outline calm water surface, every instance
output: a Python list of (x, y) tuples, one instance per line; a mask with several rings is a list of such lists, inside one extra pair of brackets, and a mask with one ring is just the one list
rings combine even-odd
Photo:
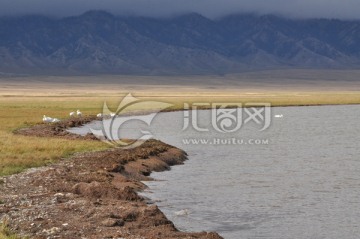
[[(166, 215), (182, 231), (216, 231), (225, 238), (231, 239), (248, 238), (283, 238), (306, 239), (310, 238), (343, 239), (359, 239), (360, 232), (360, 106), (323, 106), (321, 107), (296, 107), (274, 108), (272, 114), (283, 114), (284, 118), (272, 118), (272, 123), (270, 128), (261, 133), (255, 125), (246, 125), (236, 134), (221, 134), (214, 131), (199, 133), (192, 129), (182, 131), (183, 123), (183, 112), (163, 113), (157, 116), (149, 129), (156, 138), (185, 150), (190, 156), (185, 165), (173, 167), (171, 171), (151, 174), (158, 181), (146, 182), (149, 188), (144, 194), (155, 202)], [(226, 138), (243, 139), (245, 143), (250, 139), (267, 139), (269, 144), (251, 145), (204, 145), (184, 144), (183, 139), (191, 138), (201, 139)], [(147, 128), (139, 123), (125, 125), (122, 136), (134, 137), (139, 128)], [(210, 112), (205, 110), (200, 116), (203, 126), (209, 122)], [(189, 211), (189, 215), (179, 216), (175, 213), (185, 209)], [(86, 132), (86, 128), (74, 130), (78, 133)], [(100, 127), (100, 123), (94, 123), (89, 127)]]

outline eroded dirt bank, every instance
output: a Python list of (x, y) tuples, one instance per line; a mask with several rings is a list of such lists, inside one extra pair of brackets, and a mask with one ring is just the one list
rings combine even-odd
[[(222, 238), (216, 233), (187, 233), (178, 231), (170, 220), (166, 218), (156, 205), (150, 205), (136, 193), (145, 187), (140, 180), (150, 180), (149, 176), (152, 171), (162, 171), (167, 170), (173, 165), (182, 164), (187, 158), (185, 152), (156, 140), (149, 140), (137, 148), (127, 150), (115, 149), (99, 152), (92, 152), (76, 155), (51, 166), (29, 170), (23, 173), (0, 179), (0, 218), (8, 222), (9, 227), (20, 235), (32, 238), (147, 238), (192, 238), (215, 239)], [(63, 131), (72, 124), (70, 120), (59, 124), (49, 125), (38, 125), (35, 131), (34, 128), (16, 132), (28, 135), (34, 132), (39, 136), (56, 136), (70, 138), (76, 137)], [(87, 139), (96, 140), (89, 135)]]
[(87, 117), (76, 118), (72, 118), (62, 121), (58, 123), (50, 124), (38, 124), (29, 128), (22, 128), (15, 131), (14, 133), (17, 134), (29, 136), (46, 137), (59, 137), (67, 139), (75, 139), (94, 140), (98, 139), (93, 135), (89, 134), (84, 137), (82, 136), (70, 133), (66, 130), (73, 127), (79, 127), (95, 120), (99, 120), (99, 118), (92, 116), (85, 116)]

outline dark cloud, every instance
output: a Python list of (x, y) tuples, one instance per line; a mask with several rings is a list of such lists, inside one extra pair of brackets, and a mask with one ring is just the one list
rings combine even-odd
[(263, 14), (280, 14), (292, 17), (315, 17), (338, 18), (359, 18), (360, 4), (360, 0), (0, 0), (0, 15), (44, 14), (48, 15), (63, 16), (77, 15), (89, 10), (106, 10), (116, 14), (131, 14), (149, 16), (165, 16), (190, 12), (197, 12), (208, 17), (217, 17), (233, 13), (251, 12)]

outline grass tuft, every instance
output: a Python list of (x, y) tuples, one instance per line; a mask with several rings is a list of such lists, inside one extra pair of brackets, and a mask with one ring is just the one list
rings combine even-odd
[(3, 222), (0, 222), (0, 239), (21, 239), (21, 237), (20, 237), (13, 232), (9, 227), (8, 221), (7, 220), (3, 220)]

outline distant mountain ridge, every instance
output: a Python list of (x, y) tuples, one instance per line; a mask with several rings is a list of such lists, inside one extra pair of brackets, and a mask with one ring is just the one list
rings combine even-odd
[(220, 74), (236, 72), (252, 69), (287, 68), (360, 68), (360, 21), (348, 21), (324, 19), (292, 20), (271, 15), (260, 16), (248, 14), (231, 15), (217, 20), (212, 20), (195, 13), (169, 18), (126, 17), (113, 15), (102, 11), (91, 11), (82, 15), (60, 19), (38, 16), (0, 17), (0, 72), (11, 73), (49, 74), (53, 73), (118, 74)]

